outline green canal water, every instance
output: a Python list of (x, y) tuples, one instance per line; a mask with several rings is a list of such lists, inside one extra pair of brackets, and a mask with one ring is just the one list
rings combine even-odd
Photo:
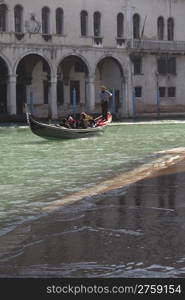
[(172, 148), (185, 146), (185, 125), (183, 122), (173, 123), (158, 122), (158, 124), (147, 123), (149, 124), (134, 123), (110, 125), (106, 130), (102, 137), (98, 137), (86, 139), (58, 141), (51, 141), (45, 140), (36, 136), (26, 127), (0, 127), (0, 236), (14, 229), (17, 225), (29, 220), (39, 218), (44, 212), (40, 209), (56, 200), (73, 193), (95, 185), (107, 179), (112, 178), (148, 161), (156, 156), (155, 152)]

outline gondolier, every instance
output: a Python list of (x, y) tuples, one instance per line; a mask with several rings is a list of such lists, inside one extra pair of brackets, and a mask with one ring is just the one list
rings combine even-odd
[(102, 118), (106, 120), (107, 120), (107, 116), (109, 104), (109, 101), (112, 96), (112, 94), (109, 90), (108, 92), (107, 88), (104, 86), (99, 87), (101, 88), (100, 97), (102, 112)]

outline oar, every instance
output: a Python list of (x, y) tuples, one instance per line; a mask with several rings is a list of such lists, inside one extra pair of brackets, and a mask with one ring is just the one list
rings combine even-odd
[(102, 115), (94, 119), (94, 121), (98, 121), (97, 120), (102, 118)]

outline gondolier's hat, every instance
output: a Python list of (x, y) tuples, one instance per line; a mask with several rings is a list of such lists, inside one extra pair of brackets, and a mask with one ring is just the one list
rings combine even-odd
[(106, 89), (106, 87), (102, 85), (101, 88), (102, 89)]

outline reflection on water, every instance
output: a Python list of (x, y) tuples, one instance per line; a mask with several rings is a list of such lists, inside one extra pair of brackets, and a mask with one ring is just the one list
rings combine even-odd
[(182, 138), (184, 134), (184, 124), (178, 124), (128, 125), (124, 124), (119, 126), (109, 126), (102, 137), (56, 142), (50, 142), (33, 135), (28, 128), (0, 128), (0, 226), (0, 235), (10, 230), (20, 223), (31, 218), (34, 219), (41, 214), (41, 208), (69, 194), (85, 189), (103, 181), (123, 173), (129, 169), (133, 169), (140, 164), (144, 163), (151, 158), (154, 152), (161, 150), (177, 147), (184, 146), (184, 142)]
[(102, 138), (83, 139), (74, 141), (52, 142), (43, 140), (33, 135), (27, 128), (21, 129), (12, 129), (0, 128), (1, 157), (0, 176), (0, 277), (12, 276), (71, 277), (177, 277), (185, 275), (184, 198), (183, 182), (185, 177), (184, 172), (178, 173), (180, 166), (176, 166), (176, 170), (168, 176), (163, 172), (151, 179), (140, 180), (132, 185), (92, 197), (88, 197), (77, 203), (62, 207), (58, 211), (48, 214), (42, 208), (52, 205), (57, 199), (63, 199), (68, 195), (95, 186), (104, 181), (113, 178), (149, 161), (158, 156), (154, 152), (166, 149), (183, 146), (184, 124), (157, 125), (134, 125), (110, 126)]
[[(34, 277), (132, 277), (185, 277), (185, 220), (184, 187), (185, 173), (173, 173), (169, 175), (163, 175), (159, 172), (154, 178), (142, 180), (132, 185), (98, 196), (86, 199), (78, 203), (66, 206), (48, 216), (20, 227), (16, 232), (9, 235), (9, 239), (3, 239), (10, 251), (5, 253), (1, 258), (0, 272), (1, 276)], [(12, 237), (16, 237), (17, 244), (11, 249)]]

